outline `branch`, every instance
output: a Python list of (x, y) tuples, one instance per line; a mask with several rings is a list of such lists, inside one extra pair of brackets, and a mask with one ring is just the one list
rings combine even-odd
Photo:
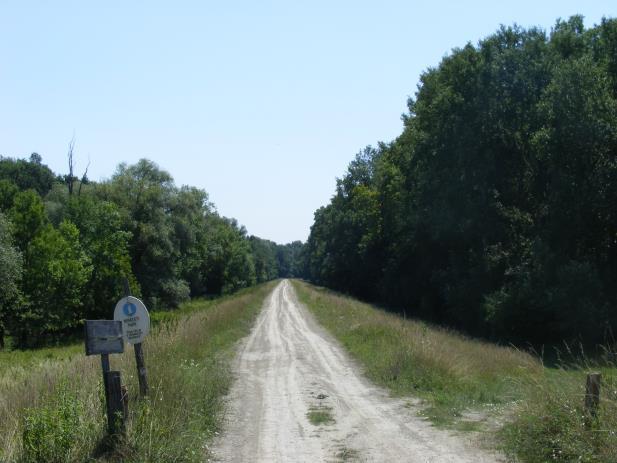
[(70, 197), (73, 193), (74, 173), (74, 166), (73, 153), (75, 142), (75, 135), (74, 133), (70, 143), (69, 141), (68, 154), (69, 174), (67, 180), (68, 190)]
[(90, 163), (90, 157), (88, 157), (88, 162), (85, 170), (82, 176), (78, 191), (78, 196), (80, 196), (81, 192), (82, 186), (87, 179), (87, 174)]

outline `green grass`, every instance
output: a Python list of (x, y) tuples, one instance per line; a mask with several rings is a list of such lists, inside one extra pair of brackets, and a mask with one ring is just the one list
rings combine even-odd
[[(84, 353), (83, 340), (56, 346), (28, 349), (0, 350), (0, 371), (4, 377), (10, 372), (20, 368), (30, 369), (50, 361), (67, 361), (76, 356)], [(223, 303), (231, 298), (237, 297), (239, 293), (208, 298), (197, 298), (182, 304), (179, 308), (172, 310), (163, 310), (150, 312), (151, 326), (156, 329), (161, 325), (172, 325), (196, 311), (206, 310), (211, 307)]]
[(219, 428), (224, 396), (231, 383), (230, 363), (236, 341), (247, 334), (268, 293), (272, 290), (274, 282), (245, 290), (218, 300), (196, 301), (181, 308), (177, 315), (167, 315), (163, 321), (159, 319), (144, 345), (151, 392), (147, 399), (136, 399), (138, 389), (132, 348), (128, 345), (124, 355), (112, 355), (112, 368), (121, 371), (130, 393), (130, 416), (126, 437), (112, 445), (105, 437), (105, 422), (99, 357), (84, 357), (81, 345), (40, 351), (4, 353), (0, 361), (4, 367), (0, 377), (0, 461), (15, 462), (53, 462), (104, 461), (151, 462), (202, 461), (208, 457), (208, 444)]
[(316, 426), (333, 424), (335, 421), (332, 415), (332, 411), (331, 407), (323, 406), (319, 406), (317, 407), (311, 407), (307, 414), (307, 418), (309, 419), (310, 423)]
[(394, 395), (403, 396), (412, 395), (424, 399), (426, 405), (422, 412), (437, 425), (453, 425), (463, 417), (463, 412), (468, 409), (480, 409), (489, 413), (522, 398), (524, 393), (518, 386), (520, 379), (539, 375), (542, 370), (541, 364), (529, 355), (517, 350), (471, 339), (455, 333), (412, 320), (408, 320), (345, 296), (298, 281), (293, 281), (299, 298), (314, 314), (322, 325), (326, 327), (363, 366), (366, 374), (372, 381), (389, 389)]
[(70, 345), (27, 350), (0, 350), (0, 370), (4, 376), (10, 369), (20, 368), (24, 368), (28, 369), (49, 361), (58, 361), (60, 362), (69, 360), (76, 355), (84, 353), (84, 348), (83, 343), (76, 343)]
[[(510, 455), (518, 457), (522, 461), (532, 463), (557, 462), (573, 462), (596, 463), (617, 462), (617, 370), (614, 366), (598, 365), (588, 361), (584, 361), (559, 368), (547, 368), (543, 375), (520, 386), (527, 391), (526, 399), (519, 403), (511, 420), (506, 423), (500, 433), (503, 450)], [(601, 402), (597, 415), (594, 419), (583, 408), (586, 374), (592, 371), (602, 372)]]
[[(528, 463), (569, 462), (602, 463), (617, 462), (617, 370), (613, 364), (604, 361), (592, 362), (580, 354), (577, 360), (557, 368), (545, 368), (540, 359), (518, 350), (477, 340), (415, 320), (408, 320), (340, 294), (299, 281), (293, 281), (300, 301), (308, 307), (322, 325), (332, 333), (359, 363), (372, 381), (390, 390), (393, 395), (420, 397), (423, 401), (422, 413), (435, 424), (463, 431), (482, 431), (487, 435), (489, 444), (496, 446), (514, 460)], [(586, 374), (592, 370), (602, 372), (603, 378), (600, 408), (596, 420), (587, 416), (583, 407)]]

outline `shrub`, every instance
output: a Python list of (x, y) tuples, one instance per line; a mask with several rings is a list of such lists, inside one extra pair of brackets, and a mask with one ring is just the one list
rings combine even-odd
[(61, 385), (54, 401), (46, 406), (27, 409), (24, 414), (22, 437), (23, 441), (23, 463), (33, 463), (42, 462), (51, 463), (67, 461), (72, 450), (79, 441), (78, 436), (84, 430), (80, 430), (80, 417), (83, 413), (83, 407), (75, 395), (68, 391), (65, 385)]

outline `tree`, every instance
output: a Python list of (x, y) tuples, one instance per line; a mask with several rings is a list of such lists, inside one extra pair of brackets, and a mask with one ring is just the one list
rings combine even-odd
[(172, 199), (176, 192), (173, 178), (151, 161), (143, 159), (131, 167), (121, 163), (112, 179), (100, 191), (100, 199), (109, 199), (118, 205), (125, 212), (126, 228), (131, 232), (130, 253), (134, 271), (149, 306), (153, 308), (166, 307), (174, 307), (189, 297), (188, 283), (180, 278), (181, 268), (179, 249), (174, 245), (174, 226), (171, 216)]
[(337, 181), (337, 189), (330, 205), (318, 211), (315, 215), (315, 223), (307, 244), (309, 251), (315, 254), (309, 261), (309, 273), (321, 281), (326, 282), (337, 289), (354, 293), (369, 299), (376, 299), (382, 259), (380, 199), (373, 183), (375, 166), (381, 153), (370, 147), (366, 147), (349, 166), (346, 175)]
[(45, 195), (51, 188), (55, 180), (54, 174), (47, 166), (42, 164), (42, 159), (37, 153), (33, 153), (28, 161), (21, 159), (13, 159), (0, 156), (0, 180), (7, 180), (15, 184), (21, 190), (33, 189), (40, 195)]
[(277, 278), (279, 274), (278, 262), (276, 253), (277, 249), (276, 243), (271, 241), (262, 239), (252, 235), (249, 239), (251, 248), (251, 252), (254, 264), (256, 281), (258, 283), (271, 280)]
[(399, 310), (478, 335), (519, 342), (558, 342), (565, 339), (582, 339), (590, 343), (604, 341), (603, 334), (617, 323), (617, 315), (608, 309), (617, 303), (612, 287), (617, 276), (617, 213), (617, 116), (616, 68), (617, 20), (603, 20), (601, 25), (586, 31), (579, 15), (557, 22), (549, 36), (543, 30), (504, 27), (475, 46), (470, 44), (455, 50), (438, 65), (423, 74), (415, 97), (410, 99), (402, 133), (394, 142), (361, 152), (350, 165), (330, 203), (315, 213), (315, 220), (303, 254), (308, 276), (317, 282), (367, 298), (375, 298)]
[(43, 202), (38, 194), (33, 190), (26, 190), (16, 194), (13, 201), (13, 205), (9, 212), (9, 217), (13, 225), (14, 235), (17, 245), (22, 251), (26, 250), (30, 242), (41, 232), (48, 222)]
[(80, 245), (92, 268), (89, 279), (83, 288), (83, 311), (82, 318), (97, 319), (109, 318), (118, 299), (124, 294), (123, 279), (128, 278), (133, 295), (139, 295), (141, 291), (139, 285), (132, 272), (129, 252), (130, 232), (124, 230), (122, 218), (119, 208), (113, 203), (106, 201), (102, 201), (91, 195), (85, 196), (81, 195), (72, 199), (68, 204), (67, 217), (79, 230)]
[(73, 137), (69, 143), (68, 149), (67, 156), (69, 171), (68, 175), (66, 176), (66, 180), (68, 191), (69, 196), (73, 196), (74, 185), (76, 178), (74, 174), (74, 152), (75, 138)]
[(74, 177), (73, 145), (72, 141), (69, 147), (69, 176), (56, 176), (43, 164), (40, 156), (33, 152), (29, 161), (0, 158), (0, 275), (4, 279), (0, 299), (0, 342), (6, 330), (21, 348), (53, 341), (78, 330), (83, 318), (108, 318), (114, 304), (123, 292), (122, 279), (127, 276), (134, 294), (142, 296), (151, 310), (172, 309), (190, 297), (231, 292), (278, 276), (277, 244), (247, 235), (246, 230), (235, 221), (218, 215), (204, 190), (186, 186), (177, 188), (170, 174), (144, 158), (134, 165), (121, 164), (112, 179), (103, 183), (90, 182), (84, 174), (78, 188)]
[(302, 263), (304, 246), (301, 241), (296, 241), (283, 245), (276, 245), (276, 255), (278, 271), (278, 277), (285, 278), (303, 277), (305, 273), (303, 262)]
[(202, 259), (200, 267), (201, 274), (205, 276), (205, 286), (209, 294), (217, 294), (228, 293), (251, 285), (256, 284), (255, 267), (250, 244), (246, 236), (246, 230), (238, 225), (235, 220), (225, 218), (214, 213), (206, 216), (206, 225), (203, 242), (201, 244)]
[(213, 206), (209, 203), (207, 192), (194, 187), (182, 186), (171, 198), (170, 212), (173, 229), (173, 236), (174, 246), (178, 249), (180, 256), (180, 267), (179, 274), (183, 281), (187, 282), (192, 297), (205, 295), (207, 291), (206, 278), (203, 267), (201, 262), (207, 257), (205, 248), (207, 228), (207, 216), (211, 214)]
[(4, 348), (4, 340), (6, 325), (11, 312), (17, 308), (21, 295), (19, 287), (22, 273), (22, 258), (20, 253), (17, 248), (13, 245), (10, 229), (10, 224), (4, 215), (0, 211), (0, 349)]
[(23, 347), (42, 344), (47, 340), (53, 339), (76, 328), (83, 317), (84, 300), (83, 291), (91, 275), (92, 269), (91, 262), (81, 248), (78, 228), (72, 223), (64, 220), (57, 230), (48, 224), (29, 244), (25, 256), (23, 290), (27, 300), (11, 317), (11, 331), (17, 338), (19, 346)]
[(0, 180), (0, 211), (6, 211), (12, 207), (15, 195), (19, 192), (19, 188), (11, 181), (4, 179)]

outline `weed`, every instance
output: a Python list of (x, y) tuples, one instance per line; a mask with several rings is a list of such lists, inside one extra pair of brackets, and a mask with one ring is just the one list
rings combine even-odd
[(33, 351), (25, 357), (19, 353), (13, 365), (9, 353), (0, 358), (7, 366), (0, 376), (0, 460), (4, 462), (54, 462), (111, 461), (152, 462), (203, 461), (207, 456), (207, 443), (219, 429), (223, 406), (222, 398), (228, 391), (232, 378), (230, 367), (236, 341), (247, 334), (267, 295), (276, 283), (270, 282), (215, 300), (194, 301), (182, 307), (177, 314), (161, 317), (144, 344), (151, 390), (148, 398), (136, 399), (138, 388), (132, 349), (128, 344), (124, 355), (111, 355), (112, 369), (121, 371), (130, 394), (129, 419), (125, 438), (113, 442), (105, 438), (105, 420), (99, 357), (84, 357), (82, 346), (68, 348), (72, 354), (46, 358)]
[(80, 426), (83, 413), (83, 406), (76, 396), (67, 389), (66, 383), (62, 383), (50, 402), (43, 406), (35, 408), (29, 408), (24, 411), (22, 437), (23, 452), (22, 458), (25, 463), (34, 463), (38, 462), (59, 463), (70, 460), (70, 456), (75, 445), (80, 443), (79, 437), (85, 430)]
[(317, 407), (311, 407), (307, 413), (307, 417), (312, 424), (316, 426), (323, 425), (329, 425), (334, 423), (335, 421), (332, 415), (332, 411), (331, 407), (323, 406)]

